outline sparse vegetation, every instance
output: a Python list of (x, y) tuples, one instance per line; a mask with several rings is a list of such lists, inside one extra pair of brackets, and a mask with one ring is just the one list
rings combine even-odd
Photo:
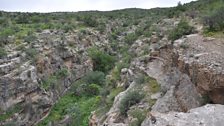
[(152, 93), (156, 93), (160, 90), (160, 86), (157, 81), (157, 80), (149, 77), (148, 80), (149, 80), (150, 90)]
[(103, 86), (105, 82), (105, 74), (102, 72), (97, 71), (93, 71), (88, 73), (87, 74), (83, 79), (85, 83), (91, 84), (95, 84)]
[(142, 74), (139, 74), (135, 80), (137, 84), (144, 84), (146, 81), (146, 76)]
[(207, 26), (206, 32), (212, 32), (223, 31), (224, 29), (224, 21), (223, 23), (224, 17), (223, 13), (224, 11), (224, 7), (220, 8), (216, 10), (207, 16), (204, 17), (203, 20), (205, 26)]
[(33, 48), (28, 48), (26, 49), (25, 50), (26, 55), (27, 53), (27, 58), (31, 60), (34, 60), (36, 58), (37, 54), (37, 50)]
[(37, 39), (36, 36), (35, 36), (31, 33), (29, 33), (24, 39), (24, 41), (29, 43), (33, 42)]
[(48, 76), (47, 77), (43, 79), (41, 87), (47, 90), (48, 90), (52, 88), (56, 88), (60, 82), (60, 80), (61, 80), (69, 75), (68, 70), (65, 68), (63, 68), (57, 71), (52, 75)]
[(138, 36), (134, 33), (130, 33), (126, 36), (125, 37), (125, 42), (129, 44), (133, 44), (136, 39), (137, 41)]
[(0, 47), (0, 58), (2, 58), (6, 56), (7, 54), (6, 50), (2, 47)]
[(4, 121), (9, 118), (14, 114), (18, 112), (22, 109), (22, 106), (18, 104), (19, 105), (16, 105), (10, 108), (5, 112), (2, 114), (1, 114), (0, 118), (0, 122), (3, 121)]
[(55, 73), (55, 74), (58, 79), (64, 78), (68, 76), (69, 74), (68, 70), (66, 69), (68, 68), (63, 68), (59, 70)]
[(37, 126), (45, 126), (49, 124), (50, 122), (52, 123), (56, 123), (62, 119), (65, 118), (65, 115), (68, 114), (72, 116), (72, 118), (70, 124), (71, 125), (76, 126), (80, 126), (80, 125), (84, 126), (88, 126), (88, 118), (91, 113), (98, 105), (100, 101), (100, 99), (98, 96), (90, 97), (82, 97), (74, 96), (73, 94), (69, 93), (59, 99), (58, 103), (52, 108), (52, 109), (49, 116), (43, 121)]
[(132, 116), (132, 117), (138, 119), (136, 121), (132, 122), (131, 122), (130, 126), (141, 126), (141, 124), (144, 120), (146, 118), (147, 112), (146, 110), (142, 110), (137, 108), (138, 109), (132, 110), (128, 113)]
[(100, 49), (93, 48), (91, 49), (90, 49), (88, 53), (91, 58), (93, 61), (93, 70), (96, 71), (101, 71), (105, 73), (106, 73), (113, 68), (115, 61), (114, 57), (111, 56), (104, 52), (99, 50)]
[(131, 106), (136, 104), (140, 102), (144, 96), (144, 94), (143, 94), (137, 90), (133, 90), (133, 91), (128, 92), (128, 94), (123, 98), (119, 107), (120, 111), (121, 114), (125, 116), (127, 115), (127, 112)]
[(47, 90), (51, 87), (57, 84), (57, 80), (56, 76), (51, 76), (43, 80), (42, 84), (42, 88), (46, 89)]
[(189, 23), (184, 20), (181, 20), (175, 29), (172, 30), (169, 35), (168, 38), (173, 41), (177, 39), (178, 39), (184, 35), (188, 35), (194, 32), (194, 28), (188, 24)]
[(105, 74), (102, 72), (96, 71), (92, 71), (86, 74), (88, 75), (85, 76), (78, 82), (72, 87), (72, 93), (73, 91), (76, 96), (90, 96), (99, 95), (99, 94), (101, 90), (101, 88), (105, 86)]

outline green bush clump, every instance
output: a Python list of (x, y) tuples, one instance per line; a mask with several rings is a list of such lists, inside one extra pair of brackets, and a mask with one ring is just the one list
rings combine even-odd
[(203, 20), (205, 26), (207, 26), (207, 32), (213, 32), (220, 31), (224, 30), (224, 17), (223, 13), (224, 11), (224, 7), (220, 8), (215, 11), (207, 16), (204, 17)]
[(69, 74), (68, 70), (65, 68), (61, 68), (63, 69), (58, 70), (55, 75), (57, 75), (55, 76), (59, 79), (67, 77)]
[(106, 27), (106, 24), (104, 23), (99, 23), (97, 27), (97, 29), (101, 34), (105, 31)]
[(74, 30), (76, 26), (71, 24), (64, 24), (61, 29), (65, 31), (66, 33), (73, 30), (73, 28)]
[(180, 38), (184, 35), (188, 35), (194, 32), (194, 28), (187, 23), (186, 21), (182, 20), (181, 20), (176, 28), (171, 31), (168, 37), (169, 39), (173, 41)]
[(37, 38), (37, 37), (31, 34), (29, 35), (27, 35), (24, 39), (24, 41), (30, 43), (36, 40)]
[(128, 92), (128, 94), (122, 99), (119, 107), (120, 111), (121, 114), (125, 116), (127, 115), (127, 112), (131, 106), (136, 104), (138, 103), (143, 99), (144, 95), (145, 94), (140, 93), (139, 90), (136, 90)]
[(74, 94), (77, 96), (92, 96), (99, 95), (101, 87), (99, 85), (95, 84), (84, 84), (86, 83), (79, 85), (75, 88)]
[(67, 112), (65, 113), (73, 117), (70, 121), (69, 124), (75, 124), (72, 126), (80, 126), (81, 124), (81, 119), (82, 119), (81, 115), (82, 113), (78, 105), (76, 105), (72, 106), (71, 107), (69, 106), (65, 111)]
[(137, 119), (137, 120), (131, 123), (130, 126), (141, 126), (141, 124), (144, 120), (146, 118), (147, 112), (146, 110), (136, 109), (135, 110), (131, 110), (130, 113), (131, 116)]
[(103, 72), (97, 71), (92, 71), (88, 73), (87, 73), (85, 77), (83, 79), (84, 82), (88, 84), (93, 84), (93, 83), (98, 85), (102, 85), (100, 86), (104, 85), (105, 81), (105, 74)]
[(146, 78), (144, 74), (140, 74), (140, 76), (139, 74), (135, 80), (136, 83), (139, 84), (144, 84), (146, 80)]
[(36, 58), (37, 54), (37, 50), (33, 48), (29, 48), (25, 50), (26, 55), (27, 53), (27, 58), (30, 60), (34, 60)]
[(96, 71), (101, 71), (105, 73), (106, 73), (112, 69), (114, 65), (115, 61), (114, 57), (104, 52), (99, 50), (100, 49), (92, 48), (88, 51), (88, 54), (91, 58), (93, 62), (93, 70)]
[(150, 86), (150, 90), (152, 93), (156, 93), (160, 90), (160, 86), (157, 81), (156, 79), (148, 77), (150, 78), (148, 78)]
[(0, 45), (1, 47), (9, 43), (8, 36), (2, 35), (0, 35)]
[(2, 58), (6, 56), (7, 56), (7, 54), (6, 50), (2, 47), (0, 47), (0, 58)]
[(88, 91), (88, 95), (92, 96), (97, 95), (100, 93), (100, 86), (96, 84), (91, 84), (88, 86), (87, 93)]
[(138, 36), (134, 33), (130, 33), (126, 36), (125, 37), (125, 42), (129, 44), (133, 44), (135, 40), (136, 41), (138, 38)]
[(96, 18), (90, 15), (85, 15), (77, 17), (77, 18), (78, 21), (82, 21), (83, 22), (85, 26), (92, 27), (97, 27), (98, 26), (98, 22), (97, 22)]
[(99, 94), (101, 90), (101, 86), (104, 86), (105, 84), (105, 74), (102, 72), (96, 71), (92, 71), (88, 73), (82, 78), (82, 79), (74, 84), (74, 86), (72, 86), (71, 90), (73, 91), (75, 95), (80, 96), (90, 96), (99, 95)]
[(28, 24), (29, 22), (29, 16), (25, 14), (21, 14), (17, 16), (15, 20), (17, 24)]
[(47, 90), (54, 85), (58, 84), (57, 83), (57, 77), (55, 76), (51, 76), (43, 80), (42, 84), (42, 88), (46, 89)]

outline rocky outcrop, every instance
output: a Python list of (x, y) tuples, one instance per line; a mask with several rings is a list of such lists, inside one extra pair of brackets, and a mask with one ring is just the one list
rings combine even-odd
[(191, 110), (186, 113), (178, 112), (160, 113), (156, 112), (152, 112), (151, 115), (151, 116), (144, 120), (144, 121), (141, 126), (222, 126), (223, 124), (224, 118), (223, 120), (224, 112), (224, 107), (223, 105), (213, 104), (210, 104), (197, 108)]
[(192, 35), (190, 35), (185, 38), (178, 40), (174, 42), (175, 48), (175, 54), (178, 56), (174, 60), (176, 67), (178, 67), (181, 72), (185, 73), (189, 76), (196, 87), (198, 92), (205, 96), (208, 96), (213, 103), (215, 103), (224, 104), (224, 97), (223, 93), (224, 89), (224, 63), (223, 65), (224, 58), (223, 53), (224, 55), (224, 47), (223, 40), (219, 39), (209, 39), (200, 35), (196, 34)]
[[(165, 81), (159, 81), (162, 87), (166, 81), (169, 86), (165, 86), (164, 89), (168, 89), (164, 96), (157, 100), (151, 111), (149, 115), (142, 124), (142, 126), (164, 126), (168, 125), (177, 126), (197, 126), (201, 125), (208, 126), (212, 125), (215, 126), (221, 126), (223, 121), (220, 117), (222, 116), (223, 106), (214, 104), (215, 105), (208, 105), (201, 107), (200, 106), (209, 102), (223, 104), (223, 74), (223, 70), (224, 66), (222, 61), (224, 60), (223, 55), (224, 46), (222, 40), (216, 39), (208, 39), (198, 34), (194, 34), (182, 38), (174, 42), (174, 48), (166, 49), (160, 49), (160, 57), (165, 60), (166, 64), (163, 66), (163, 70), (168, 71), (168, 77), (164, 77), (164, 75), (160, 74), (158, 80), (161, 80), (162, 78), (166, 78)], [(158, 75), (157, 73), (163, 73), (154, 71), (158, 70), (158, 65), (156, 69), (155, 65), (150, 65), (154, 67), (144, 67), (146, 68), (150, 68), (147, 73), (152, 76)], [(211, 114), (215, 118), (209, 118)], [(159, 65), (158, 61), (152, 61), (157, 63)], [(168, 56), (170, 58), (163, 58)], [(170, 112), (175, 111), (177, 112)]]

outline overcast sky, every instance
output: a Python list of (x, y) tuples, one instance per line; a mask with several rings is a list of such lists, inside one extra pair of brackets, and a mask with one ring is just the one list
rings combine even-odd
[(167, 7), (176, 6), (178, 2), (179, 1), (181, 1), (181, 3), (186, 3), (194, 0), (1, 0), (0, 1), (0, 10), (8, 11), (12, 11), (33, 12), (46, 12), (67, 11), (79, 11), (94, 10), (98, 10), (105, 11), (118, 9), (129, 8), (135, 8), (133, 7), (147, 9), (157, 7)]

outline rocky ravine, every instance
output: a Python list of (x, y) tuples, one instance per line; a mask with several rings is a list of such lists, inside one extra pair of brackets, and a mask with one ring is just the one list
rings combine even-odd
[[(128, 51), (136, 55), (131, 61), (129, 68), (123, 68), (121, 71), (121, 80), (116, 84), (116, 87), (125, 87), (125, 91), (121, 92), (114, 98), (114, 102), (112, 106), (106, 114), (102, 116), (95, 116), (94, 113), (90, 117), (90, 124), (108, 126), (126, 126), (130, 125), (155, 126), (198, 126), (202, 125), (207, 126), (222, 126), (223, 118), (222, 120), (223, 105), (216, 104), (224, 104), (224, 55), (224, 41), (221, 39), (203, 37), (200, 33), (184, 36), (180, 39), (173, 42), (169, 41), (167, 37), (167, 32), (179, 23), (179, 19), (165, 19), (153, 25), (158, 29), (150, 38), (139, 37), (131, 46)], [(4, 112), (12, 108), (14, 114), (10, 117), (3, 121), (0, 125), (12, 124), (21, 125), (34, 125), (48, 115), (52, 107), (58, 100), (70, 87), (72, 83), (79, 79), (93, 69), (93, 64), (87, 54), (87, 49), (93, 46), (96, 46), (103, 50), (107, 50), (116, 54), (109, 45), (107, 36), (100, 33), (92, 29), (87, 28), (84, 32), (76, 31), (65, 33), (59, 30), (45, 30), (39, 33), (35, 33), (38, 39), (31, 43), (24, 42), (18, 45), (10, 44), (5, 47), (8, 53), (7, 57), (0, 60), (0, 112)], [(138, 103), (128, 108), (127, 116), (121, 116), (119, 108), (123, 100), (130, 92), (135, 90), (144, 94), (144, 98)], [(137, 111), (141, 113), (146, 113), (146, 117), (140, 125), (133, 113)], [(50, 75), (59, 75), (53, 85), (44, 85), (44, 81), (52, 76)], [(136, 78), (143, 74), (150, 82), (140, 85)], [(39, 56), (32, 60), (32, 50), (25, 53), (20, 50), (26, 50), (28, 49), (35, 49)], [(118, 38), (123, 42), (124, 36), (120, 35)], [(134, 28), (127, 31), (132, 33)], [(121, 41), (119, 46), (123, 46)], [(66, 67), (67, 71), (63, 71)], [(210, 118), (211, 114), (214, 118)]]
[[(157, 99), (156, 103), (152, 106), (143, 106), (148, 110), (149, 110), (146, 118), (141, 125), (144, 126), (199, 126), (222, 126), (223, 119), (221, 117), (223, 116), (222, 112), (223, 106), (218, 104), (223, 104), (223, 93), (224, 63), (223, 65), (224, 57), (224, 43), (222, 39), (217, 39), (203, 36), (199, 34), (194, 34), (185, 36), (171, 44), (171, 42), (167, 40), (166, 35), (160, 39), (156, 34), (149, 39), (151, 44), (150, 46), (151, 54), (138, 57), (133, 60), (129, 69), (134, 71), (138, 71), (156, 79), (161, 87), (160, 91), (154, 94), (150, 94), (151, 99)], [(110, 111), (107, 114), (105, 122), (101, 124), (112, 126), (126, 126), (131, 124), (135, 118), (128, 114), (128, 118), (122, 121), (119, 121), (119, 113), (116, 109), (120, 103), (120, 99), (124, 98), (126, 93), (129, 90), (135, 90), (135, 83), (131, 83), (128, 89), (118, 95), (115, 99), (114, 104)], [(141, 47), (146, 46), (144, 40), (138, 40), (132, 45), (131, 51), (141, 53)], [(165, 19), (160, 25), (168, 24), (167, 29), (171, 25), (175, 25), (175, 21)], [(133, 109), (139, 109), (138, 105), (144, 105), (144, 100), (137, 105), (131, 108), (130, 111)], [(164, 26), (160, 26), (160, 28), (164, 28)]]
[[(51, 108), (57, 101), (68, 89), (72, 83), (86, 74), (87, 72), (92, 70), (92, 63), (90, 59), (87, 55), (87, 49), (92, 46), (98, 43), (97, 47), (98, 46), (102, 48), (103, 43), (108, 41), (105, 40), (105, 36), (98, 37), (99, 32), (95, 32), (90, 29), (87, 29), (88, 35), (81, 34), (76, 31), (73, 33), (64, 33), (59, 31), (55, 31), (45, 30), (37, 34), (36, 32), (37, 40), (30, 44), (26, 42), (16, 46), (12, 44), (6, 47), (8, 52), (10, 52), (6, 58), (0, 60), (0, 75), (1, 73), (0, 82), (0, 110), (4, 111), (12, 108), (14, 115), (0, 124), (0, 125), (4, 125), (10, 122), (17, 125), (32, 125), (36, 123), (43, 118), (47, 116)], [(52, 75), (61, 72), (62, 76), (58, 76), (57, 82), (55, 82), (53, 86), (48, 87), (44, 86), (44, 81)], [(20, 51), (14, 51), (18, 49), (16, 48), (27, 50), (30, 48), (35, 49), (39, 54), (37, 58), (30, 60), (26, 60), (29, 59), (29, 53), (23, 53)], [(67, 71), (62, 72), (66, 67)], [(76, 47), (71, 47), (70, 45), (74, 45)], [(35, 65), (33, 60), (35, 60)]]

